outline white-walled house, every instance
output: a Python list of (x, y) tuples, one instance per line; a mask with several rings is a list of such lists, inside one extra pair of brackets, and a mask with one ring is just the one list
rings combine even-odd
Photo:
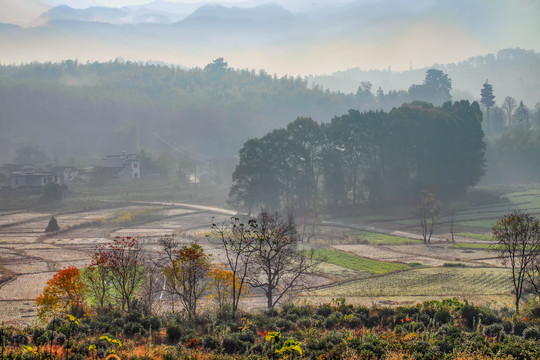
[(140, 167), (140, 157), (136, 154), (127, 154), (126, 152), (122, 152), (122, 154), (118, 155), (108, 155), (104, 156), (101, 160), (100, 166), (105, 168), (118, 169), (118, 173), (119, 177), (124, 179), (128, 178), (135, 179), (139, 179), (141, 174)]

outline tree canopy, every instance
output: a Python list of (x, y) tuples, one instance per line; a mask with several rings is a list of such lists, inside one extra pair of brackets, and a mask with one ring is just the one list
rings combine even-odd
[[(357, 203), (367, 200), (378, 202), (411, 201), (420, 191), (428, 189), (443, 199), (461, 194), (478, 181), (484, 172), (485, 145), (481, 126), (482, 116), (478, 103), (465, 101), (448, 102), (439, 107), (423, 102), (414, 102), (394, 109), (388, 113), (381, 111), (362, 112), (352, 109), (346, 114), (334, 117), (329, 124), (318, 124), (310, 119), (298, 118), (285, 129), (274, 130), (262, 137), (248, 140), (240, 151), (240, 159), (233, 176), (233, 184), (230, 191), (230, 203), (250, 210), (258, 206), (277, 210), (280, 206), (305, 208), (318, 199), (325, 198), (328, 203)], [(298, 128), (303, 128), (303, 137), (297, 136)]]

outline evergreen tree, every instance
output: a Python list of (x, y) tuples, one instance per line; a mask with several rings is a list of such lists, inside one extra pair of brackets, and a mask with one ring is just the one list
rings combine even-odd
[(488, 83), (488, 79), (483, 85), (483, 87), (481, 90), (481, 103), (486, 107), (487, 121), (487, 130), (490, 131), (491, 124), (490, 119), (490, 108), (495, 104), (492, 85)]
[(520, 101), (520, 103), (515, 112), (514, 116), (516, 125), (519, 127), (526, 128), (526, 129), (530, 128), (529, 116), (530, 116), (528, 108), (523, 104), (523, 101)]

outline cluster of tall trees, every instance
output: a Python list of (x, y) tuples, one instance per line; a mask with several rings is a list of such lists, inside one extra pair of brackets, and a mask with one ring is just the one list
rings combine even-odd
[(495, 91), (487, 79), (480, 90), (481, 102), (485, 110), (485, 120), (483, 126), (488, 137), (486, 151), (488, 163), (486, 181), (498, 183), (519, 182), (519, 183), (536, 182), (540, 179), (540, 168), (537, 160), (540, 153), (540, 103), (537, 103), (534, 109), (529, 109), (521, 100), (518, 104), (512, 96), (506, 96), (500, 106), (497, 105)]
[(519, 103), (511, 96), (506, 96), (500, 106), (497, 106), (493, 86), (486, 80), (480, 92), (481, 102), (484, 106), (486, 110), (486, 118), (485, 127), (487, 135), (498, 135), (508, 130), (512, 130), (516, 128), (527, 129), (540, 129), (540, 102), (537, 102), (534, 109), (529, 109), (521, 99)]
[(230, 203), (249, 211), (260, 206), (267, 208), (308, 208), (316, 201), (324, 198), (329, 205), (354, 204), (367, 200), (378, 202), (400, 202), (409, 201), (422, 190), (428, 189), (441, 198), (458, 195), (479, 180), (484, 171), (485, 145), (481, 126), (482, 114), (478, 103), (465, 101), (443, 103), (439, 108), (423, 101), (406, 104), (389, 112), (379, 111), (362, 112), (351, 109), (347, 114), (334, 117), (330, 123), (317, 123), (312, 118), (299, 117), (285, 128), (272, 131), (262, 137), (248, 140), (239, 152), (240, 159), (233, 175), (233, 184), (230, 191)]

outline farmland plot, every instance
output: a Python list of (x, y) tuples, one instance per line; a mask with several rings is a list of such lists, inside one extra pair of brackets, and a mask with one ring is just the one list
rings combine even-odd
[[(380, 303), (407, 301), (415, 302), (433, 298), (463, 296), (470, 300), (499, 298), (512, 299), (508, 269), (502, 268), (495, 255), (483, 249), (453, 248), (451, 243), (439, 243), (430, 247), (404, 236), (375, 235), (366, 231), (351, 233), (351, 228), (336, 226), (323, 226), (316, 229), (316, 236), (308, 246), (315, 246), (327, 259), (317, 267), (317, 273), (308, 280), (313, 288), (302, 293), (303, 298), (311, 301), (326, 300), (337, 297), (347, 297), (352, 302), (379, 299)], [(97, 245), (108, 242), (116, 236), (136, 236), (144, 242), (145, 249), (151, 252), (159, 251), (159, 239), (163, 236), (172, 234), (184, 245), (196, 240), (212, 255), (212, 261), (217, 263), (225, 261), (219, 240), (207, 237), (214, 215), (216, 224), (229, 218), (226, 212), (212, 212), (210, 208), (194, 207), (180, 207), (174, 204), (154, 203), (148, 204), (131, 205), (121, 208), (86, 211), (57, 216), (60, 227), (73, 227), (68, 231), (44, 237), (44, 230), (52, 214), (31, 212), (0, 213), (0, 265), (2, 276), (13, 275), (14, 279), (6, 283), (0, 283), (0, 321), (20, 323), (29, 323), (34, 319), (35, 311), (33, 299), (40, 293), (47, 280), (61, 267), (71, 265), (83, 267), (89, 263), (89, 255)], [(114, 220), (139, 212), (151, 214), (140, 222), (124, 222)], [(467, 264), (468, 268), (446, 268), (441, 266), (447, 262)], [(77, 227), (85, 223), (91, 223), (100, 219), (106, 219), (100, 227)], [(264, 306), (264, 300), (256, 293), (250, 306)], [(433, 268), (413, 268), (410, 263), (417, 263)], [(159, 207), (159, 217), (154, 217), (152, 210)], [(461, 220), (475, 221), (472, 214)], [(374, 216), (363, 220), (370, 221), (379, 218)], [(486, 268), (486, 264), (499, 267)]]
[(313, 295), (341, 297), (354, 296), (360, 297), (373, 295), (398, 297), (405, 296), (437, 296), (446, 297), (476, 295), (508, 295), (512, 289), (510, 278), (511, 274), (509, 269), (483, 268), (443, 268), (427, 268), (408, 270), (364, 279), (349, 281), (333, 286), (326, 287), (313, 291)]

